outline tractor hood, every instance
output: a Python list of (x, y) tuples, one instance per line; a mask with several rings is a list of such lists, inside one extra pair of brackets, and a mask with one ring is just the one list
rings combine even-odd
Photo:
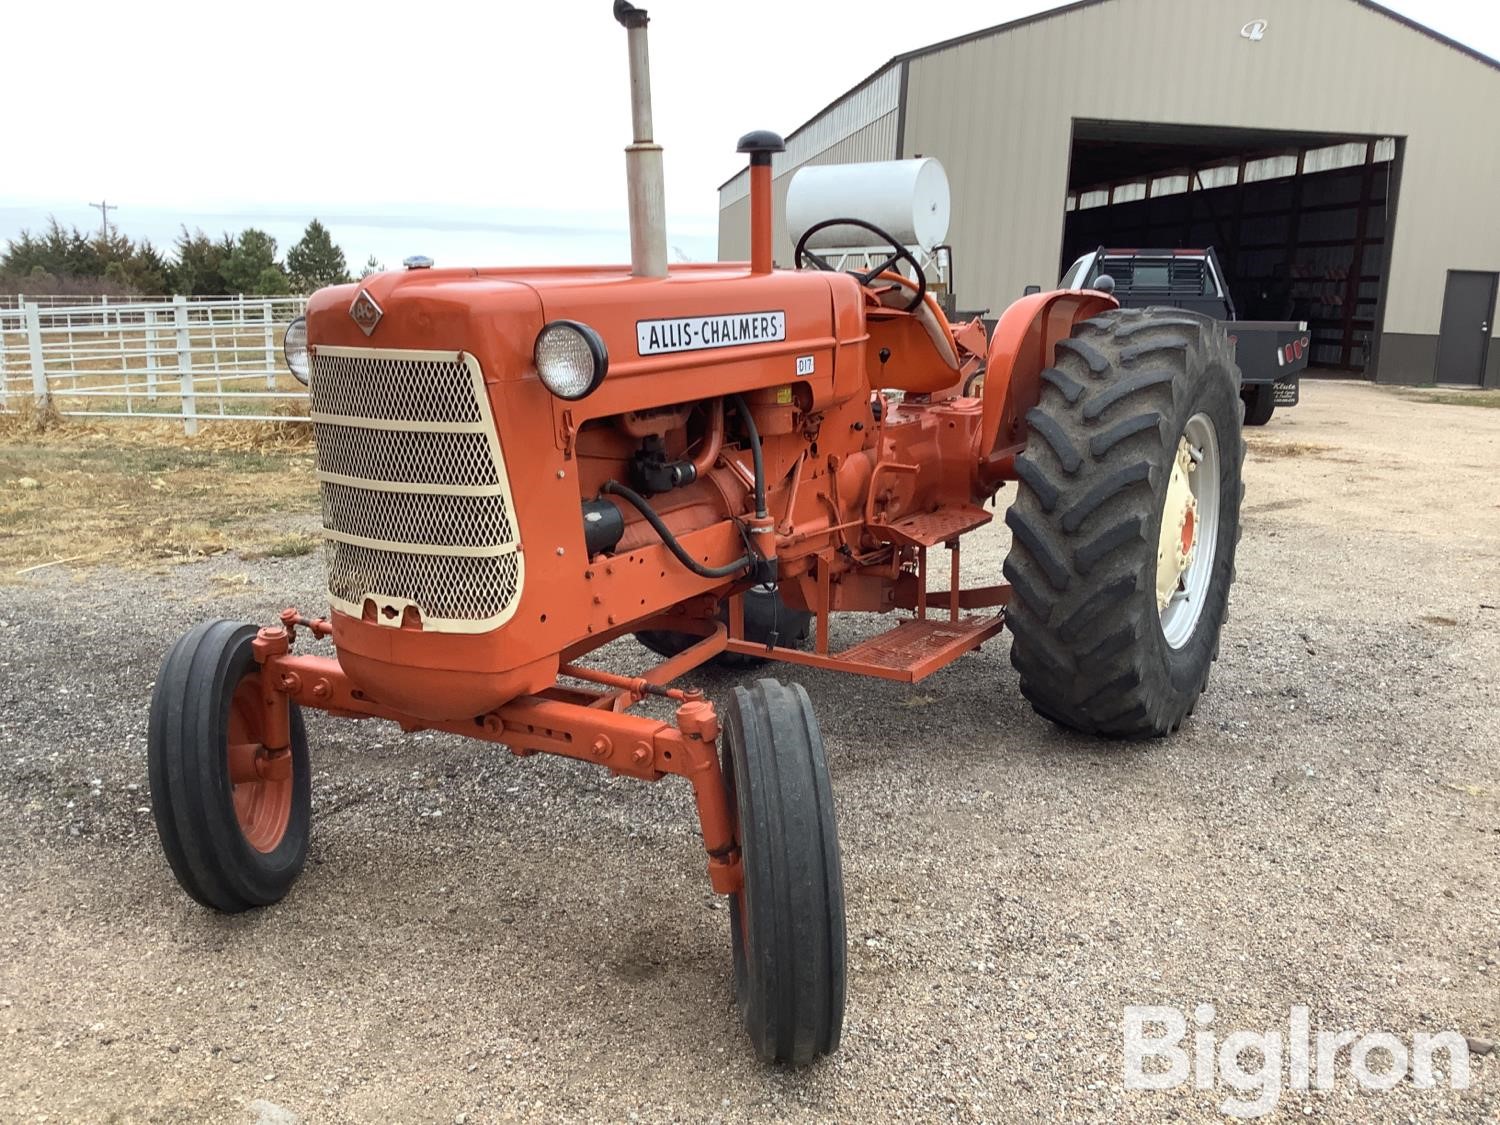
[[(754, 276), (740, 263), (675, 266), (665, 278), (635, 278), (627, 266), (473, 270), (413, 270), (373, 275), (360, 283), (323, 289), (309, 302), (309, 344), (388, 349), (461, 350), (480, 356), (488, 382), (538, 379), (529, 358), (537, 332), (551, 320), (575, 320), (596, 330), (608, 351), (608, 376), (590, 400), (587, 416), (643, 407), (640, 376), (713, 365), (713, 386), (695, 385), (685, 397), (694, 398), (766, 385), (763, 363), (784, 356), (787, 381), (819, 374), (818, 353), (830, 354), (834, 344), (862, 334), (860, 289), (852, 277), (836, 273), (780, 271)], [(736, 374), (742, 363), (759, 370)]]

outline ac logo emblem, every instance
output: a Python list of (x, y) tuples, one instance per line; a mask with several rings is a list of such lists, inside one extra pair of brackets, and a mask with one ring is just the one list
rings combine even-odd
[(378, 304), (363, 287), (349, 309), (349, 314), (366, 336), (371, 336), (383, 315), (383, 312)]

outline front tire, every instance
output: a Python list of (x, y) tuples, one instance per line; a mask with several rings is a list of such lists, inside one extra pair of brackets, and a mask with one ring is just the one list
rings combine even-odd
[(757, 1054), (763, 1061), (802, 1066), (838, 1048), (845, 1001), (846, 967), (844, 896), (832, 794), (822, 742), (805, 688), (762, 678), (748, 689), (737, 687), (725, 713), (723, 767), (731, 808), (736, 812), (744, 882), (741, 890), (729, 898), (736, 998), (741, 1016)]
[(1042, 716), (1081, 732), (1127, 738), (1161, 736), (1179, 728), (1204, 690), (1225, 618), (1239, 532), (1244, 446), (1240, 425), (1239, 375), (1224, 328), (1208, 318), (1172, 309), (1116, 310), (1083, 322), (1057, 347), (1056, 366), (1043, 372), (1040, 402), (1027, 416), (1029, 434), (1025, 451), (1017, 460), (1018, 493), (1005, 518), (1014, 536), (1003, 570), (1014, 591), (1006, 616), (1013, 634), (1012, 657), (1024, 696)]
[(182, 888), (201, 905), (230, 914), (280, 901), (300, 874), (308, 852), (310, 817), (310, 768), (305, 731), (299, 709), (290, 703), (290, 746), (282, 755), (265, 753), (260, 672), (250, 647), (258, 630), (249, 624), (216, 619), (193, 628), (176, 643), (164, 659), (154, 687), (148, 727), (149, 784), (156, 827), (169, 865)]

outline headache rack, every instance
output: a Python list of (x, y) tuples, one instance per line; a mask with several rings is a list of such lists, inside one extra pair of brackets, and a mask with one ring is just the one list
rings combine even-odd
[(1223, 283), (1224, 274), (1213, 248), (1187, 250), (1175, 249), (1153, 249), (1111, 250), (1101, 246), (1097, 251), (1089, 283), (1106, 273), (1115, 281), (1115, 293), (1122, 298), (1154, 298), (1189, 301), (1207, 299), (1222, 300), (1227, 304), (1230, 320), (1235, 317), (1232, 299)]

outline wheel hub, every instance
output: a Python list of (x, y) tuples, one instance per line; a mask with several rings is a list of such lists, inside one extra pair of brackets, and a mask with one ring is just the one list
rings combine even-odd
[(1192, 563), (1197, 545), (1198, 522), (1197, 515), (1198, 502), (1193, 490), (1192, 474), (1196, 471), (1197, 461), (1185, 435), (1179, 441), (1165, 496), (1157, 559), (1156, 593), (1159, 612), (1165, 610), (1182, 585), (1182, 577)]
[(1207, 414), (1199, 412), (1188, 419), (1179, 438), (1163, 500), (1155, 589), (1163, 635), (1170, 648), (1183, 649), (1192, 639), (1211, 593), (1219, 538), (1221, 476), (1218, 433)]
[(232, 699), (228, 719), (228, 770), (235, 813), (242, 834), (251, 847), (263, 853), (274, 851), (285, 835), (290, 819), (293, 791), (292, 755), (289, 748), (270, 750), (261, 741), (264, 709), (258, 676), (247, 676), (238, 686)]

